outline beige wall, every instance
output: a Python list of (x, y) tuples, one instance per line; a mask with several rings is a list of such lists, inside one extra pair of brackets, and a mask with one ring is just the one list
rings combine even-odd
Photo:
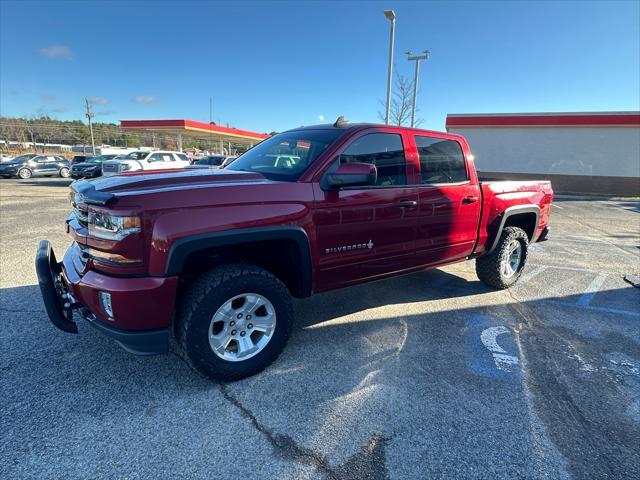
[(630, 177), (640, 178), (640, 127), (488, 127), (450, 127), (449, 132), (465, 136), (476, 159), (476, 167), (480, 172), (532, 173), (577, 176)]

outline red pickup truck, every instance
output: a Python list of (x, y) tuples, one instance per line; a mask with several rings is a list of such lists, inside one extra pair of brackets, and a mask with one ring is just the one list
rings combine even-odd
[(212, 379), (233, 380), (257, 373), (275, 360), (287, 342), (293, 319), (292, 298), (473, 259), (479, 279), (495, 288), (507, 288), (517, 281), (526, 263), (529, 244), (546, 239), (553, 195), (549, 181), (479, 181), (468, 145), (462, 136), (410, 128), (337, 122), (333, 125), (305, 127), (274, 135), (248, 151), (224, 170), (188, 169), (124, 173), (113, 177), (75, 182), (71, 186), (72, 213), (67, 220), (67, 230), (74, 241), (59, 264), (48, 241), (41, 240), (35, 266), (49, 320), (65, 332), (77, 333), (74, 310), (133, 354), (165, 353), (171, 344), (195, 370)]

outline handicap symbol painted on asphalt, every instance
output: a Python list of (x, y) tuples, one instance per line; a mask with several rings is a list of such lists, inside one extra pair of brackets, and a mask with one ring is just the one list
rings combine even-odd
[(515, 340), (510, 329), (505, 326), (503, 321), (489, 316), (481, 315), (473, 315), (465, 318), (466, 336), (465, 340), (468, 366), (471, 371), (480, 375), (493, 378), (506, 379), (512, 378), (520, 373), (519, 362)]
[(504, 326), (496, 326), (487, 328), (481, 332), (480, 337), (483, 344), (493, 355), (494, 361), (498, 369), (506, 371), (511, 371), (514, 365), (518, 365), (519, 362), (518, 357), (512, 355), (508, 355), (506, 351), (498, 344), (497, 337), (502, 334), (510, 333), (510, 330)]

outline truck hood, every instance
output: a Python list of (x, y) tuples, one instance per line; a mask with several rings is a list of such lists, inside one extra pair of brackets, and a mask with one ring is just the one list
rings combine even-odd
[(269, 182), (259, 173), (224, 170), (196, 169), (180, 169), (172, 170), (139, 171), (91, 180), (78, 181), (71, 184), (71, 189), (82, 196), (81, 200), (88, 204), (107, 205), (116, 201), (118, 197), (131, 194), (158, 193), (164, 191), (209, 187), (219, 185), (242, 184), (262, 183)]

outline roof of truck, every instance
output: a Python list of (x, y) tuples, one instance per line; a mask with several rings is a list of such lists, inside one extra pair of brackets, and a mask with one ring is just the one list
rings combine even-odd
[(336, 129), (345, 131), (352, 130), (360, 130), (366, 128), (388, 128), (397, 129), (415, 132), (443, 135), (454, 137), (458, 137), (459, 135), (441, 131), (430, 130), (403, 126), (379, 124), (373, 123), (348, 123), (341, 126), (335, 126), (335, 124), (320, 124), (316, 125), (302, 126), (288, 130), (288, 131), (307, 130), (332, 130)]

